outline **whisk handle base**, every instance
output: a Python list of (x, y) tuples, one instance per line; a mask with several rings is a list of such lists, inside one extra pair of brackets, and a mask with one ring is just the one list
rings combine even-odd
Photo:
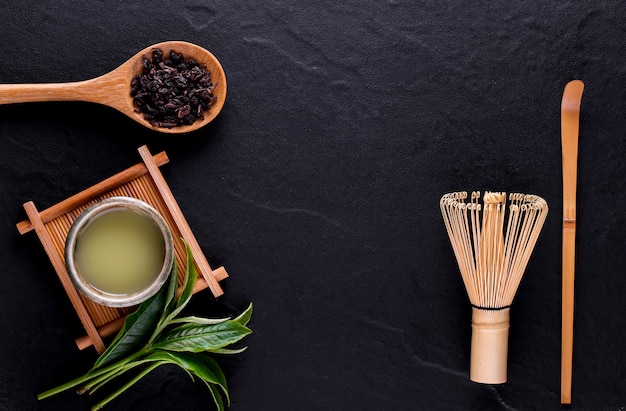
[(510, 323), (510, 307), (499, 309), (488, 309), (472, 307), (472, 333), (470, 367), (470, 380), (480, 383), (489, 384), (501, 384), (506, 382), (507, 378), (508, 339)]

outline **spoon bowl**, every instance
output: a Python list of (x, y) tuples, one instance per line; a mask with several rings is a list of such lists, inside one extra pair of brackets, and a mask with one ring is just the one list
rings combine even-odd
[[(225, 102), (227, 87), (225, 73), (218, 59), (206, 49), (192, 43), (181, 41), (167, 41), (151, 45), (140, 51), (115, 69), (98, 77), (83, 81), (60, 83), (18, 84), (0, 84), (0, 105), (5, 104), (56, 101), (79, 101), (95, 103), (112, 107), (142, 125), (155, 131), (174, 134), (191, 132), (204, 126), (210, 122), (219, 114)], [(198, 119), (190, 125), (182, 125), (169, 128), (152, 126), (137, 109), (130, 94), (132, 78), (142, 73), (144, 65), (144, 58), (150, 58), (152, 50), (159, 47), (167, 57), (171, 50), (183, 55), (185, 59), (192, 59), (201, 64), (205, 64), (207, 69), (211, 74), (211, 81), (215, 86), (213, 92), (216, 98), (208, 110), (204, 112), (204, 117)]]

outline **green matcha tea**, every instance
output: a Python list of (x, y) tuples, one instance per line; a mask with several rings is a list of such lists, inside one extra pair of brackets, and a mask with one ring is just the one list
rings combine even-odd
[(127, 295), (142, 291), (152, 283), (158, 276), (162, 268), (165, 256), (165, 246), (162, 233), (156, 224), (146, 216), (129, 210), (121, 209), (114, 209), (101, 215), (85, 227), (77, 240), (75, 250), (75, 262), (80, 275), (88, 282), (101, 291), (110, 294)]

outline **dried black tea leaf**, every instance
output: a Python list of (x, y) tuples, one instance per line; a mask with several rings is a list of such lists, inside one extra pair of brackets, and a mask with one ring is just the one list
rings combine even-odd
[(198, 119), (204, 119), (204, 113), (214, 102), (216, 97), (213, 93), (215, 85), (211, 80), (211, 73), (207, 69), (205, 64), (201, 64), (192, 59), (186, 59), (182, 54), (171, 51), (169, 57), (165, 58), (162, 49), (156, 48), (152, 50), (150, 58), (145, 57), (143, 63), (143, 70), (141, 74), (134, 76), (131, 82), (131, 96), (137, 108), (136, 112), (143, 114), (145, 119), (152, 125), (156, 127), (171, 128), (183, 125), (190, 125)]

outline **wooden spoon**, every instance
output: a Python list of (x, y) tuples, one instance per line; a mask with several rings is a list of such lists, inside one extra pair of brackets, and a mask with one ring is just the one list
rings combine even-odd
[[(116, 109), (142, 125), (153, 130), (165, 133), (186, 133), (197, 129), (211, 122), (220, 113), (225, 101), (227, 88), (225, 74), (220, 63), (214, 55), (202, 47), (191, 43), (180, 41), (168, 41), (149, 46), (136, 54), (124, 63), (112, 71), (99, 77), (83, 81), (62, 83), (20, 84), (0, 84), (0, 104), (55, 101), (81, 101), (102, 104)], [(153, 48), (160, 48), (167, 57), (172, 50), (182, 55), (187, 59), (193, 59), (200, 63), (204, 63), (211, 74), (211, 80), (215, 85), (214, 93), (216, 100), (205, 114), (203, 119), (197, 119), (192, 125), (183, 125), (170, 128), (157, 127), (150, 124), (141, 113), (137, 113), (130, 92), (132, 78), (143, 70), (143, 57), (150, 57)]]
[(576, 224), (576, 197), (578, 146), (580, 109), (584, 85), (581, 80), (573, 80), (566, 84), (563, 94), (561, 108), (562, 159), (563, 179), (563, 237), (562, 260), (562, 350), (561, 373), (561, 404), (571, 404), (573, 346), (574, 306), (575, 248)]

